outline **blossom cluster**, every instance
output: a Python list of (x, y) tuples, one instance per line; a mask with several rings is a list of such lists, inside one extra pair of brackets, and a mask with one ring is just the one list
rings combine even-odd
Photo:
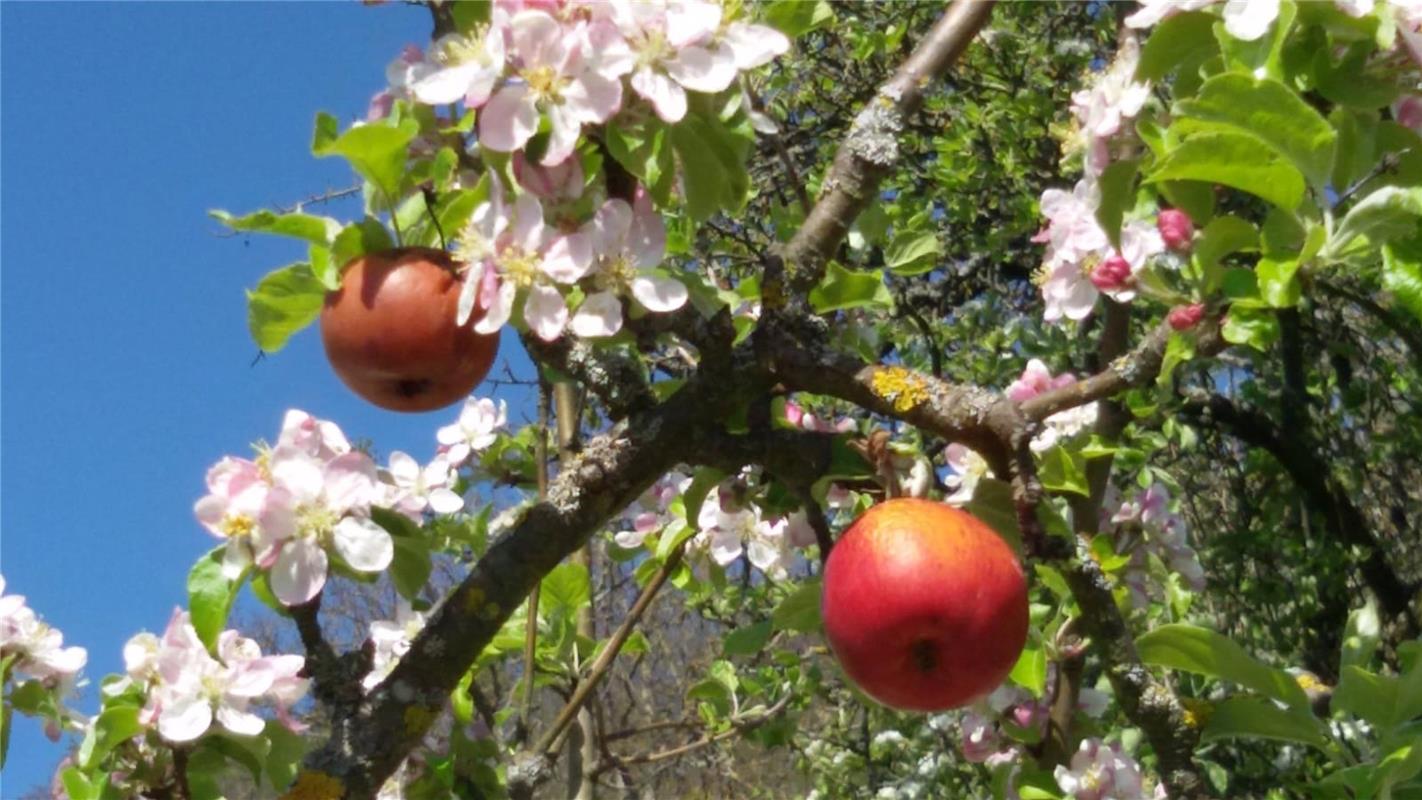
[[(1181, 516), (1170, 510), (1170, 494), (1164, 486), (1157, 482), (1121, 503), (1109, 521), (1120, 526), (1123, 535), (1117, 546), (1131, 553), (1132, 559), (1126, 570), (1124, 582), (1130, 588), (1133, 602), (1142, 607), (1148, 602), (1146, 571), (1148, 554), (1155, 554), (1172, 571), (1178, 574), (1192, 590), (1199, 591), (1205, 588), (1205, 575), (1196, 552), (1188, 543), (1188, 527)], [(1138, 543), (1131, 540), (1136, 530), (1143, 534)]]
[[(952, 472), (945, 477), (944, 484), (954, 491), (945, 499), (948, 503), (961, 506), (971, 501), (978, 484), (988, 473), (988, 463), (978, 453), (958, 443), (952, 443), (944, 452), (945, 462)], [(1042, 452), (1087, 429), (1095, 423), (1098, 412), (1097, 403), (1093, 402), (1056, 413), (1043, 420), (1043, 428), (1029, 443), (1033, 452)], [(1045, 392), (1076, 383), (1076, 377), (1069, 372), (1054, 376), (1044, 362), (1035, 358), (1030, 360), (1019, 377), (1010, 384), (1006, 392), (1009, 399), (1021, 403)]]
[(288, 711), (307, 693), (308, 681), (300, 676), (305, 661), (298, 655), (262, 655), (258, 643), (229, 629), (218, 636), (215, 658), (202, 643), (186, 611), (175, 610), (162, 637), (146, 632), (135, 635), (125, 645), (123, 653), (128, 682), (107, 689), (121, 692), (134, 685), (141, 687), (147, 699), (138, 719), (145, 725), (155, 726), (159, 734), (170, 743), (194, 742), (216, 724), (230, 733), (246, 736), (261, 734), (267, 722), (249, 708), (253, 703), (264, 699), (273, 703), (283, 723), (297, 732), (302, 727), (291, 718)]
[[(460, 236), (455, 255), (467, 265), (457, 320), (464, 325), (482, 308), (475, 330), (492, 334), (510, 319), (521, 296), (523, 320), (535, 335), (550, 342), (569, 330), (582, 337), (608, 337), (621, 330), (624, 303), (633, 300), (644, 310), (663, 313), (682, 307), (688, 296), (681, 282), (651, 272), (665, 257), (666, 230), (644, 193), (631, 201), (609, 198), (585, 224), (546, 225), (542, 202), (563, 203), (581, 196), (584, 176), (575, 151), (585, 125), (605, 124), (640, 97), (664, 123), (678, 123), (688, 114), (688, 92), (715, 94), (731, 88), (739, 72), (757, 68), (789, 50), (789, 40), (775, 29), (730, 17), (721, 4), (702, 0), (500, 0), (493, 4), (488, 22), (471, 31), (444, 35), (424, 53), (409, 47), (386, 69), (390, 87), (372, 102), (371, 118), (385, 115), (396, 97), (436, 106), (459, 103), (476, 112), (479, 146), (513, 156), (514, 176), (526, 193), (507, 203), (497, 181)], [(538, 131), (548, 131), (536, 164), (526, 154)], [(581, 283), (585, 291), (576, 313), (567, 307), (568, 290)]]
[(462, 510), (465, 500), (455, 491), (458, 466), (494, 442), (496, 428), (503, 426), (507, 410), (488, 401), (470, 397), (456, 422), (439, 430), (440, 453), (426, 466), (399, 450), (391, 454), (388, 468), (380, 469), (369, 455), (353, 448), (338, 426), (299, 410), (287, 411), (276, 445), (260, 447), (256, 459), (225, 457), (207, 472), (207, 493), (193, 507), (198, 520), (225, 544), (222, 574), (235, 581), (251, 566), (266, 572), (273, 595), (289, 606), (311, 601), (326, 584), (332, 556), (356, 572), (375, 573), (387, 568), (393, 557), (394, 544), (389, 533), (370, 517), (374, 507), (388, 508), (419, 522), (427, 511), (447, 515)]
[(1138, 763), (1115, 743), (1109, 745), (1096, 738), (1090, 738), (1082, 741), (1067, 765), (1058, 765), (1054, 771), (1055, 780), (1067, 797), (1077, 800), (1145, 800), (1145, 791), (1141, 769)]
[(0, 575), (0, 658), (13, 658), (10, 669), (17, 673), (40, 681), (52, 687), (67, 688), (72, 686), (77, 675), (87, 661), (87, 651), (79, 646), (63, 647), (63, 633), (40, 620), (33, 610), (26, 605), (26, 598), (22, 595), (4, 594), (5, 580)]

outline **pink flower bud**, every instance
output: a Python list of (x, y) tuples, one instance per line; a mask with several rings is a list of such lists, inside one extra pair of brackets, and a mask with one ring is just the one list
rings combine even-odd
[(1183, 331), (1191, 329), (1204, 317), (1204, 306), (1199, 303), (1175, 307), (1168, 312), (1167, 319), (1168, 324), (1176, 331)]
[(524, 156), (521, 150), (514, 153), (513, 166), (514, 176), (520, 185), (541, 199), (554, 201), (575, 200), (582, 194), (584, 175), (579, 159), (574, 155), (553, 166), (547, 166), (530, 163)]
[(1164, 209), (1158, 213), (1157, 223), (1158, 229), (1164, 242), (1169, 249), (1180, 251), (1184, 251), (1190, 248), (1194, 230), (1193, 222), (1187, 213), (1179, 209)]
[(1109, 291), (1124, 288), (1128, 283), (1132, 275), (1131, 265), (1119, 254), (1105, 259), (1094, 268), (1090, 275), (1090, 281), (1098, 289), (1102, 291)]
[(1395, 121), (1400, 124), (1422, 134), (1422, 95), (1410, 95), (1400, 98), (1392, 107)]

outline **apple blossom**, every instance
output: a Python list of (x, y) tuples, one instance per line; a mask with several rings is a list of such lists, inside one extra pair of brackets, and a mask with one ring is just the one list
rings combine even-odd
[(404, 84), (419, 102), (430, 105), (442, 105), (463, 101), (468, 108), (478, 108), (487, 102), (498, 78), (503, 73), (506, 57), (503, 19), (496, 18), (494, 24), (466, 35), (455, 33), (443, 36), (430, 47), (428, 56), (423, 62), (412, 65), (404, 74)]
[(260, 734), (266, 721), (249, 710), (249, 704), (263, 697), (274, 699), (283, 711), (305, 694), (307, 681), (297, 676), (304, 664), (302, 656), (262, 656), (256, 642), (228, 629), (218, 637), (217, 658), (210, 654), (199, 638), (187, 612), (176, 608), (161, 639), (145, 632), (130, 639), (123, 652), (130, 679), (145, 685), (148, 699), (138, 719), (146, 725), (155, 725), (163, 738), (173, 743), (193, 742), (209, 730), (214, 722), (233, 734), (248, 736)]
[(954, 471), (944, 478), (944, 484), (955, 491), (944, 500), (951, 505), (961, 506), (971, 501), (976, 490), (977, 485), (988, 472), (989, 466), (984, 458), (976, 452), (961, 444), (953, 443), (948, 446), (944, 452), (945, 464)]
[(276, 447), (292, 447), (313, 457), (325, 460), (350, 452), (352, 448), (346, 436), (334, 422), (318, 419), (304, 411), (296, 409), (286, 411)]
[(1095, 81), (1090, 88), (1079, 90), (1072, 95), (1071, 110), (1081, 128), (1086, 154), (1085, 163), (1087, 176), (1095, 177), (1102, 173), (1110, 161), (1108, 142), (1121, 131), (1124, 121), (1136, 116), (1150, 96), (1150, 84), (1135, 81), (1135, 75), (1140, 59), (1140, 45), (1132, 35), (1124, 39), (1114, 61)]
[(1132, 758), (1121, 751), (1119, 745), (1107, 745), (1097, 738), (1084, 739), (1068, 765), (1060, 765), (1055, 768), (1054, 776), (1058, 785), (1068, 796), (1077, 800), (1144, 800), (1144, 789), (1139, 765)]
[(500, 198), (502, 189), (496, 181), (491, 188), (491, 199), (476, 209), (469, 223), (461, 233), (456, 248), (456, 258), (468, 265), (457, 311), (457, 322), (462, 325), (470, 319), (476, 302), (488, 310), (473, 326), (478, 333), (493, 334), (510, 319), (518, 291), (525, 288), (528, 293), (524, 308), (524, 322), (543, 341), (558, 339), (567, 324), (568, 310), (557, 284), (572, 284), (585, 275), (592, 262), (585, 236), (578, 234), (560, 236), (545, 224), (541, 204), (532, 194), (519, 196), (511, 213)]
[[(1264, 35), (1278, 15), (1280, 0), (1226, 0), (1223, 16), (1226, 31), (1235, 38), (1246, 41), (1252, 41)], [(1219, 0), (1142, 0), (1142, 8), (1125, 19), (1126, 25), (1133, 28), (1149, 27), (1177, 12), (1199, 10), (1213, 4)]]
[(491, 398), (478, 398), (471, 395), (465, 402), (455, 423), (438, 428), (436, 436), (447, 464), (456, 467), (462, 465), (473, 455), (486, 449), (497, 441), (498, 430), (505, 427), (507, 419), (507, 405), (505, 401), (494, 402)]
[(20, 674), (29, 676), (53, 687), (67, 690), (87, 661), (87, 651), (79, 646), (63, 647), (63, 633), (40, 620), (33, 610), (26, 606), (25, 596), (19, 595), (5, 595), (5, 579), (0, 575), (0, 658), (15, 658), (10, 668)]
[(1163, 242), (1168, 249), (1179, 251), (1184, 251), (1190, 248), (1194, 232), (1193, 222), (1188, 214), (1184, 210), (1170, 208), (1161, 210), (1157, 216), (1157, 227)]
[(642, 546), (647, 536), (667, 525), (667, 512), (671, 502), (690, 486), (693, 479), (678, 470), (672, 470), (660, 478), (630, 507), (630, 527), (617, 532), (614, 537), (619, 546), (630, 549)]
[(286, 605), (306, 603), (323, 588), (328, 572), (327, 549), (333, 550), (354, 570), (374, 573), (386, 568), (393, 557), (393, 542), (387, 532), (368, 517), (370, 504), (379, 497), (375, 465), (367, 455), (352, 451), (324, 462), (294, 448), (277, 448), (270, 458), (274, 484), (288, 495), (296, 524), (292, 536), (280, 542), (270, 563), (258, 562), (261, 567), (269, 567), (272, 592)]
[(1131, 278), (1131, 267), (1124, 257), (1117, 253), (1101, 261), (1089, 272), (1089, 279), (1092, 285), (1102, 292), (1107, 292), (1124, 289), (1128, 286)]
[[(1145, 547), (1160, 557), (1170, 570), (1178, 574), (1192, 589), (1199, 591), (1205, 587), (1205, 576), (1196, 552), (1188, 543), (1188, 532), (1184, 519), (1169, 509), (1170, 497), (1168, 490), (1157, 481), (1131, 499), (1122, 503), (1110, 519), (1111, 523), (1139, 527), (1145, 537)], [(1145, 570), (1144, 551), (1137, 551), (1131, 568)]]
[(413, 610), (408, 601), (399, 597), (394, 621), (377, 620), (370, 623), (370, 640), (373, 646), (372, 670), (362, 679), (362, 686), (369, 692), (392, 672), (400, 659), (408, 650), (412, 641), (424, 627), (427, 618), (424, 614)]
[(213, 534), (226, 542), (222, 571), (230, 581), (235, 579), (253, 562), (269, 564), (279, 543), (293, 534), (295, 523), (285, 493), (269, 484), (258, 463), (226, 456), (209, 470), (206, 478), (209, 494), (198, 500), (194, 507), (195, 516)]
[(398, 57), (387, 65), (386, 72), (388, 88), (379, 92), (371, 98), (367, 108), (366, 121), (373, 121), (382, 119), (389, 115), (395, 100), (409, 96), (409, 86), (414, 67), (425, 62), (424, 52), (417, 45), (407, 45)]
[(785, 405), (785, 414), (787, 422), (791, 425), (808, 431), (826, 433), (844, 433), (855, 430), (857, 425), (853, 417), (842, 417), (833, 422), (826, 419), (822, 420), (817, 415), (803, 410), (801, 406), (793, 401), (787, 401)]
[(585, 177), (580, 160), (575, 153), (560, 163), (548, 165), (530, 163), (521, 150), (513, 155), (512, 169), (515, 179), (519, 185), (542, 200), (560, 202), (576, 200), (582, 195)]
[(456, 481), (451, 464), (439, 455), (422, 468), (414, 458), (401, 451), (395, 451), (391, 454), (388, 472), (392, 490), (386, 504), (419, 524), (426, 507), (438, 514), (454, 514), (464, 507), (464, 499), (450, 488)]
[(1177, 331), (1184, 331), (1193, 328), (1204, 317), (1204, 305), (1196, 303), (1172, 308), (1167, 315), (1167, 321), (1171, 328)]
[(592, 247), (594, 262), (590, 274), (597, 290), (585, 299), (569, 324), (573, 332), (584, 337), (612, 336), (621, 330), (622, 322), (622, 303), (619, 297), (632, 297), (643, 307), (652, 312), (670, 312), (682, 307), (688, 299), (688, 290), (679, 280), (656, 275), (651, 271), (665, 258), (666, 232), (662, 221), (645, 192), (639, 190), (634, 207), (619, 198), (606, 201), (583, 231)]
[[(1043, 430), (1032, 439), (1030, 446), (1034, 452), (1042, 452), (1054, 446), (1060, 439), (1073, 436), (1094, 423), (1099, 412), (1095, 402), (1060, 411), (1043, 420)], [(1034, 359), (1029, 361), (1021, 376), (1009, 386), (1008, 395), (1012, 400), (1020, 403), (1046, 391), (1070, 385), (1076, 381), (1076, 377), (1068, 373), (1053, 377), (1041, 360)]]
[(479, 118), (479, 142), (493, 151), (508, 152), (521, 149), (539, 128), (540, 113), (546, 114), (551, 129), (542, 162), (549, 165), (565, 162), (573, 152), (584, 124), (606, 122), (622, 105), (622, 82), (597, 71), (583, 53), (592, 47), (586, 40), (586, 28), (579, 24), (566, 29), (556, 18), (539, 10), (524, 10), (509, 21), (510, 61), (518, 80), (507, 83), (487, 102)]
[(759, 509), (752, 505), (737, 510), (718, 492), (713, 492), (703, 503), (698, 518), (699, 533), (692, 539), (695, 545), (708, 549), (713, 560), (724, 568), (745, 554), (750, 563), (772, 578), (783, 579), (786, 575), (786, 564), (788, 557), (785, 547), (785, 519), (773, 522), (762, 519)]
[(1068, 372), (1054, 377), (1041, 359), (1034, 358), (1029, 360), (1021, 375), (1010, 384), (1006, 392), (1009, 399), (1021, 403), (1044, 392), (1069, 385), (1075, 382), (1075, 377)]
[[(723, 12), (719, 5), (701, 0), (676, 0), (657, 2), (636, 2), (632, 0), (613, 0), (608, 5), (611, 19), (622, 35), (621, 39), (602, 42), (601, 68), (605, 74), (631, 74), (630, 85), (637, 94), (650, 102), (661, 119), (669, 123), (679, 122), (687, 112), (687, 90), (714, 94), (729, 87), (737, 74), (737, 45), (723, 41), (721, 46), (710, 47), (710, 41), (720, 28)], [(759, 57), (750, 46), (740, 49), (747, 63)]]

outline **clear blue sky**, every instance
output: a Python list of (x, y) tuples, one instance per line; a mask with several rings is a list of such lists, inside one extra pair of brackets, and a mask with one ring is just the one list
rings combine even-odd
[[(0, 563), (10, 593), (24, 594), (43, 617), (88, 651), (91, 681), (122, 669), (121, 644), (139, 629), (161, 630), (173, 606), (184, 602), (185, 572), (214, 542), (190, 513), (208, 466), (226, 453), (244, 454), (253, 439), (275, 437), (284, 410), (294, 406), (339, 423), (353, 437), (370, 437), (382, 453), (401, 448), (424, 460), (433, 453), (435, 427), (453, 420), (456, 410), (401, 416), (366, 405), (346, 392), (326, 366), (315, 327), (253, 367), (256, 348), (246, 333), (244, 294), (267, 270), (304, 258), (304, 246), (294, 240), (222, 238), (207, 209), (241, 212), (290, 202), (353, 182), (343, 161), (312, 159), (308, 150), (314, 114), (324, 109), (348, 122), (362, 116), (369, 96), (384, 85), (384, 66), (407, 43), (428, 41), (429, 16), (419, 8), (349, 3), (3, 4), (0, 9), (0, 444)], [(48, 777), (63, 748), (48, 743), (35, 723), (17, 718), (0, 796), (9, 800)], [(87, 713), (97, 709), (93, 685), (78, 702)], [(520, 351), (511, 366), (523, 378), (532, 372)], [(505, 335), (499, 366), (519, 348)], [(344, 218), (357, 212), (347, 204), (324, 212)], [(511, 422), (528, 408), (497, 392), (511, 401)]]

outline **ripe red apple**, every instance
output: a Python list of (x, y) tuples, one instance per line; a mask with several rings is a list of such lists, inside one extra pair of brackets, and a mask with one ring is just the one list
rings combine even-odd
[(344, 268), (342, 288), (327, 295), (321, 317), (322, 337), (328, 359), (339, 378), (359, 396), (385, 409), (410, 412), (434, 410), (461, 401), (487, 375), (497, 353), (498, 336), (475, 334), (472, 323), (482, 317), (483, 309), (475, 307), (474, 318), (461, 327), (455, 322), (461, 284), (456, 263), (445, 251), (418, 246), (362, 255)]
[(939, 711), (963, 706), (989, 693), (1007, 677), (1025, 645), (1029, 616), (1027, 586), (1022, 568), (1011, 548), (985, 522), (941, 502), (901, 497), (875, 505), (856, 520), (833, 547), (825, 568), (822, 602), (823, 623), (833, 652), (851, 679), (870, 696), (887, 705), (904, 710)]

